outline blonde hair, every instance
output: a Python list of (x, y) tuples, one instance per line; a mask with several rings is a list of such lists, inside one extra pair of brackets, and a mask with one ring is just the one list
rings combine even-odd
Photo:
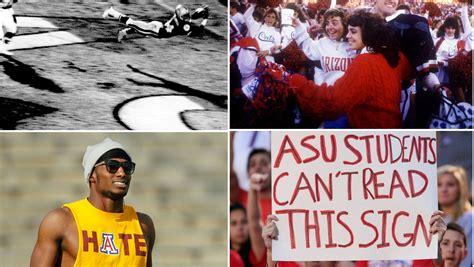
[(463, 213), (472, 209), (472, 207), (469, 201), (469, 195), (467, 179), (466, 173), (463, 167), (459, 166), (449, 165), (443, 165), (437, 169), (438, 179), (442, 175), (449, 174), (454, 177), (457, 183), (459, 191), (459, 195), (456, 202), (455, 207), (455, 211), (453, 215), (453, 221), (457, 221), (458, 218), (462, 216)]

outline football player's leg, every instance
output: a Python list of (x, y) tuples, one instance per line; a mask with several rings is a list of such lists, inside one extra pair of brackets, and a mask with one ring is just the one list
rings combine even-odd
[(116, 10), (112, 7), (111, 7), (107, 9), (106, 9), (103, 14), (102, 17), (105, 19), (114, 19), (119, 21), (123, 23), (125, 23), (125, 21), (129, 18), (124, 14), (123, 14)]
[(137, 32), (144, 35), (150, 35), (156, 37), (160, 37), (160, 31), (163, 27), (162, 23), (157, 21), (147, 22), (140, 21), (136, 20), (128, 19), (126, 23), (127, 26), (133, 29)]

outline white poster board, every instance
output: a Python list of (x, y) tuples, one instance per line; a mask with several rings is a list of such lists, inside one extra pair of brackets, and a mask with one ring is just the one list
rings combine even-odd
[(282, 9), (281, 12), (281, 24), (284, 25), (292, 25), (292, 19), (294, 14), (294, 10), (290, 9)]
[(429, 234), (429, 220), (433, 212), (437, 210), (436, 135), (434, 131), (406, 132), (374, 132), (366, 131), (346, 132), (337, 131), (291, 132), (273, 131), (272, 137), (272, 213), (280, 219), (276, 222), (279, 232), (278, 239), (272, 242), (272, 258), (277, 261), (342, 260), (384, 260), (437, 258), (438, 236)]

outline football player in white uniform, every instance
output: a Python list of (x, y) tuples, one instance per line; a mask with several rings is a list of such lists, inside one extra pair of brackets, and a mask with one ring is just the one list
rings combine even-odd
[(14, 11), (12, 7), (13, 3), (17, 0), (1, 0), (0, 5), (0, 54), (8, 55), (12, 55), (14, 54), (7, 50), (6, 45), (10, 42), (12, 37), (16, 34), (17, 30), (16, 20), (14, 16)]
[[(188, 9), (182, 5), (178, 5), (175, 9), (173, 17), (165, 23), (157, 21), (146, 22), (133, 19), (119, 12), (112, 7), (111, 7), (104, 11), (103, 18), (108, 19), (115, 19), (127, 26), (126, 28), (119, 31), (117, 38), (119, 42), (129, 34), (134, 33), (139, 33), (139, 34), (152, 36), (158, 38), (166, 38), (177, 35), (189, 35), (195, 32), (201, 31), (206, 26), (209, 13), (209, 9), (207, 5), (196, 9), (191, 14)], [(193, 22), (200, 19), (203, 19), (197, 28)]]

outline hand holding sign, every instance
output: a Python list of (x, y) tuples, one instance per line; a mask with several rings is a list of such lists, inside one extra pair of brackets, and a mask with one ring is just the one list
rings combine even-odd
[(274, 215), (269, 215), (267, 219), (266, 225), (262, 228), (262, 236), (264, 240), (265, 246), (267, 249), (271, 249), (272, 245), (272, 240), (278, 240), (278, 229), (274, 221), (278, 221), (278, 218)]
[(430, 228), (430, 233), (433, 234), (438, 234), (438, 239), (441, 240), (445, 232), (446, 232), (447, 226), (445, 222), (442, 217), (443, 214), (445, 214), (441, 211), (435, 211), (432, 215), (430, 221), (429, 220)]

